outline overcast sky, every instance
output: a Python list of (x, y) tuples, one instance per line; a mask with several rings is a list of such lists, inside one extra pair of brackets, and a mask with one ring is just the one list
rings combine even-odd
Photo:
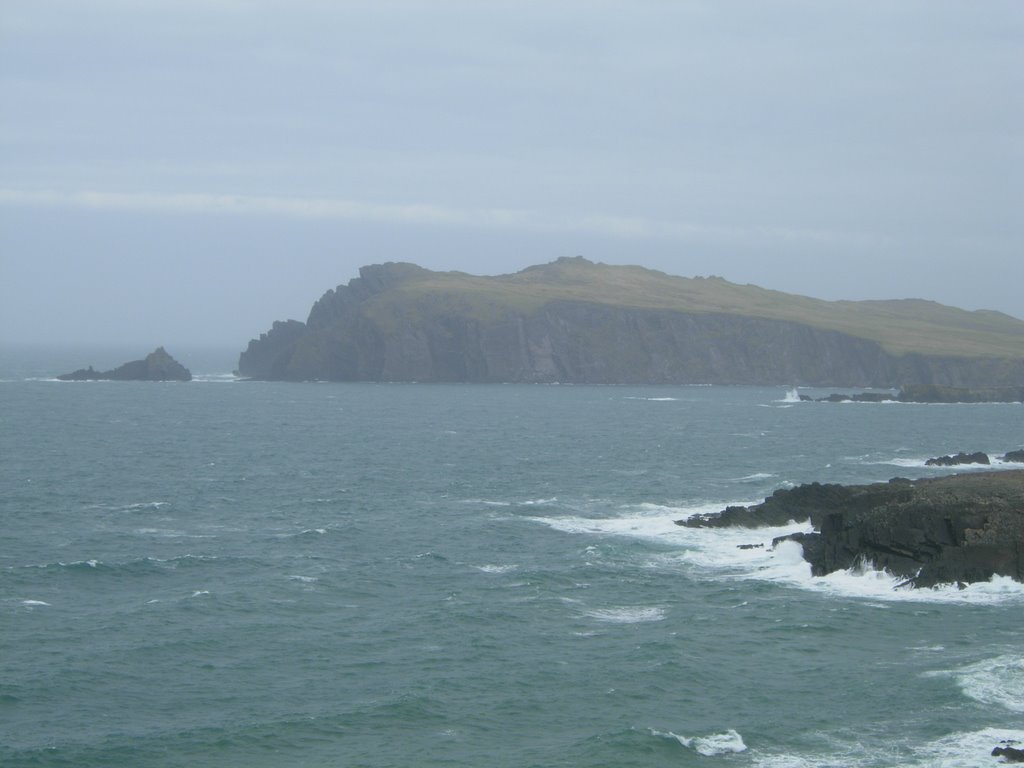
[(371, 262), (410, 261), (435, 269), (498, 275), (570, 254), (688, 276), (718, 274), (734, 281), (830, 299), (923, 297), (970, 309), (993, 308), (1024, 318), (1024, 2), (920, 0), (778, 1), (418, 0), (3, 0), (0, 4), (0, 343), (168, 345), (243, 345), (279, 318), (305, 319), (312, 301)]

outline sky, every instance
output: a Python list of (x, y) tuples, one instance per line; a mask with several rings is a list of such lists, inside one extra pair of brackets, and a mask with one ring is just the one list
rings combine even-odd
[(278, 319), (305, 319), (314, 300), (368, 264), (403, 260), (434, 269), (498, 275), (575, 254), (605, 263), (641, 265), (681, 276), (708, 275), (826, 299), (925, 298), (968, 309), (996, 309), (1024, 319), (1024, 3), (1014, 0), (631, 0), (372, 0), (3, 0), (0, 4), (0, 344), (106, 345), (243, 347)]

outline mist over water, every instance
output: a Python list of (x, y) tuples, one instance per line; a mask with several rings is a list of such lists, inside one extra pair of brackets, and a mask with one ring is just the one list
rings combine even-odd
[(1019, 620), (1024, 590), (1011, 580), (918, 592), (894, 590), (895, 581), (871, 569), (813, 579), (795, 544), (770, 549), (772, 537), (807, 527), (803, 520), (781, 529), (686, 530), (673, 521), (805, 482), (865, 482), (946, 474), (952, 470), (923, 467), (925, 458), (966, 449), (998, 454), (1021, 446), (1023, 411), (1019, 405), (828, 404), (796, 402), (783, 388), (396, 385), (233, 383), (222, 366), (187, 384), (54, 382), (64, 360), (0, 372), (0, 513), (5, 524), (0, 563), (0, 763), (6, 766), (391, 765), (500, 766), (981, 766), (1001, 739), (1024, 740)]

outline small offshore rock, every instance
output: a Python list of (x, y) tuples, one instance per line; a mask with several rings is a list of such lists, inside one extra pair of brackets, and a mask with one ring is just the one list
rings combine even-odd
[(991, 464), (989, 456), (983, 452), (977, 452), (969, 454), (961, 452), (954, 455), (947, 455), (939, 457), (931, 458), (925, 462), (926, 466), (953, 466), (969, 464), (976, 464), (987, 465)]
[(192, 377), (190, 371), (178, 362), (161, 346), (142, 360), (131, 361), (109, 371), (96, 371), (91, 365), (87, 368), (58, 376), (59, 381), (95, 381), (104, 380), (127, 381), (191, 381)]

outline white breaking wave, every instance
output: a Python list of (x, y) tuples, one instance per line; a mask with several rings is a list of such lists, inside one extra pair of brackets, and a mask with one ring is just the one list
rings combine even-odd
[(947, 466), (935, 465), (927, 465), (928, 459), (933, 457), (896, 458), (874, 461), (865, 461), (864, 464), (875, 465), (889, 465), (907, 468), (947, 471), (954, 473), (973, 471), (985, 471), (1005, 469), (1021, 469), (1023, 465), (1019, 462), (1005, 462), (989, 452), (990, 464), (977, 463), (961, 464)]
[(231, 373), (220, 373), (216, 374), (210, 373), (200, 373), (198, 374), (193, 374), (192, 381), (203, 383), (231, 383), (243, 380)]
[(52, 605), (44, 601), (36, 600), (22, 600), (21, 604), (28, 607), (44, 606), (48, 606)]
[(981, 703), (1000, 706), (1014, 713), (1024, 713), (1024, 656), (1003, 655), (998, 657), (981, 661), (956, 670), (947, 670), (925, 673), (930, 677), (952, 677), (966, 696)]
[(664, 620), (666, 615), (665, 610), (659, 607), (625, 606), (613, 608), (588, 610), (582, 615), (607, 623), (628, 624), (652, 622)]
[(701, 755), (710, 757), (727, 754), (745, 752), (747, 748), (740, 734), (736, 731), (731, 729), (723, 733), (711, 734), (706, 736), (690, 737), (678, 735), (670, 731), (664, 732), (651, 729), (651, 734), (658, 737), (674, 739), (683, 746), (692, 749)]
[(895, 750), (899, 746), (892, 743), (869, 745), (861, 743), (843, 744), (832, 744), (827, 754), (751, 754), (754, 768), (876, 768), (880, 766), (899, 766), (903, 768), (988, 768), (1002, 764), (990, 755), (995, 746), (1024, 746), (1024, 731), (989, 727), (977, 731), (955, 733), (918, 745), (910, 745), (901, 750), (907, 757), (898, 757)]
[(867, 565), (821, 576), (812, 576), (810, 564), (804, 560), (802, 546), (795, 541), (784, 541), (773, 547), (776, 538), (800, 532), (809, 533), (814, 530), (809, 521), (793, 521), (784, 526), (756, 528), (693, 528), (677, 525), (675, 521), (722, 510), (726, 502), (688, 507), (673, 507), (651, 504), (628, 507), (619, 516), (599, 518), (576, 516), (527, 518), (572, 535), (624, 537), (657, 545), (658, 550), (647, 555), (646, 564), (652, 567), (685, 570), (691, 577), (721, 580), (751, 580), (772, 582), (840, 597), (851, 597), (883, 601), (991, 604), (1024, 601), (1024, 585), (1006, 577), (994, 577), (991, 581), (971, 583), (962, 589), (952, 585), (916, 589), (902, 586), (906, 579)]
[(493, 564), (487, 564), (479, 566), (472, 566), (483, 573), (494, 574), (499, 574), (508, 573), (517, 570), (519, 566), (514, 564), (503, 565)]
[(162, 501), (151, 501), (147, 502), (131, 503), (113, 508), (120, 511), (129, 511), (147, 509), (152, 509), (157, 510), (170, 505), (170, 502)]
[(784, 397), (780, 400), (774, 402), (791, 403), (796, 403), (801, 402), (798, 390), (795, 388), (788, 390)]

